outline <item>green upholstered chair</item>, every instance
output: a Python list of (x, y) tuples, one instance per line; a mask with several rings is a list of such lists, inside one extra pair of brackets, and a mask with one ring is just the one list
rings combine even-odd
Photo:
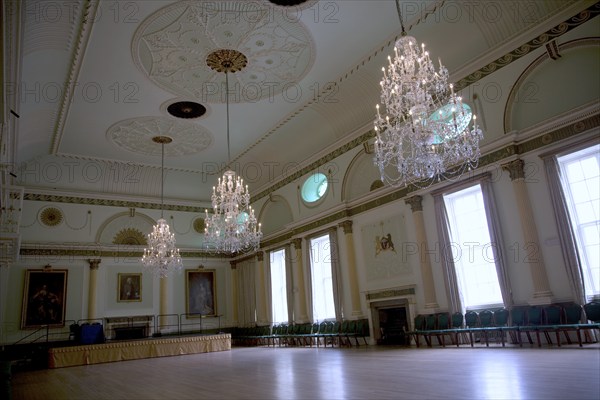
[(350, 348), (352, 345), (348, 336), (348, 331), (350, 322), (349, 320), (345, 320), (343, 321), (342, 321), (338, 335), (338, 342), (340, 346), (344, 345), (348, 345)]
[(370, 334), (369, 324), (368, 319), (361, 319), (356, 322), (355, 329), (357, 339), (358, 338), (362, 338), (366, 346), (368, 344), (367, 339), (367, 338)]
[(456, 312), (452, 314), (450, 322), (451, 324), (449, 331), (454, 339), (454, 343), (458, 348), (460, 345), (460, 343), (463, 337), (466, 332), (463, 325), (464, 321), (464, 315), (460, 312)]
[(564, 324), (560, 325), (559, 331), (563, 332), (563, 333), (568, 344), (572, 343), (571, 339), (569, 335), (569, 331), (575, 331), (576, 333), (579, 346), (582, 347), (581, 333), (582, 307), (580, 304), (571, 303), (563, 306), (563, 323)]
[(595, 323), (600, 323), (600, 302), (596, 301), (595, 301), (588, 303), (583, 306), (584, 310), (587, 320), (592, 321)]
[(527, 317), (526, 308), (522, 307), (515, 307), (510, 310), (511, 323), (510, 327), (514, 329), (515, 336), (518, 344), (522, 347), (521, 332), (521, 327), (527, 325)]
[(518, 331), (518, 327), (512, 326), (509, 325), (509, 320), (510, 314), (509, 310), (505, 308), (502, 308), (494, 311), (494, 325), (500, 329), (501, 333), (502, 346), (505, 347), (505, 332), (510, 332), (508, 333), (514, 335), (515, 331)]
[(587, 340), (592, 340), (589, 337), (589, 330), (600, 329), (600, 302), (594, 301), (584, 305), (583, 308), (585, 313), (586, 319), (588, 323), (582, 324), (581, 329), (584, 329), (586, 334)]
[(414, 319), (414, 330), (407, 332), (408, 333), (410, 339), (411, 336), (414, 337), (415, 341), (417, 347), (420, 347), (420, 343), (419, 336), (423, 335), (423, 331), (425, 326), (425, 316), (421, 314), (418, 314)]
[(328, 331), (328, 324), (325, 320), (319, 324), (319, 328), (317, 333), (316, 334), (316, 340), (317, 346), (318, 348), (321, 342), (322, 338), (324, 343), (325, 341), (325, 336)]
[(484, 310), (479, 313), (479, 326), (476, 330), (484, 336), (486, 347), (490, 347), (489, 346), (488, 332), (495, 330), (494, 323), (494, 313), (490, 310)]
[(450, 334), (450, 313), (438, 313), (436, 317), (437, 317), (436, 326), (436, 330), (430, 333), (430, 336), (436, 336), (438, 343), (445, 347), (445, 336)]
[(473, 331), (478, 329), (479, 327), (479, 317), (477, 312), (473, 311), (467, 311), (465, 314), (465, 328), (469, 336), (469, 340), (472, 348), (474, 346), (473, 335)]
[(548, 343), (552, 344), (550, 333), (554, 332), (556, 336), (557, 344), (559, 347), (561, 346), (559, 332), (560, 326), (563, 322), (562, 313), (563, 313), (562, 308), (558, 305), (547, 305), (542, 308), (543, 324), (541, 328), (545, 336)]
[(527, 324), (519, 327), (519, 331), (525, 332), (527, 336), (529, 343), (533, 344), (530, 333), (535, 333), (538, 345), (538, 347), (541, 347), (540, 333), (541, 329), (541, 325), (543, 324), (542, 317), (542, 309), (537, 306), (531, 306), (526, 309)]
[(432, 347), (431, 336), (436, 329), (437, 327), (437, 315), (435, 314), (428, 314), (425, 318), (425, 326), (423, 334), (424, 337), (428, 346), (428, 347)]

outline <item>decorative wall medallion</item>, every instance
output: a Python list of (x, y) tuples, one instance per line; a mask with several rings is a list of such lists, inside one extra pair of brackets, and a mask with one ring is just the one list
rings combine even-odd
[(58, 208), (52, 207), (48, 207), (41, 211), (39, 216), (40, 221), (43, 225), (51, 227), (59, 225), (63, 219), (63, 213)]
[(193, 227), (196, 232), (202, 234), (205, 232), (205, 220), (202, 218), (196, 218), (193, 223)]
[(165, 117), (140, 117), (120, 121), (110, 127), (106, 134), (108, 139), (118, 146), (126, 150), (147, 155), (157, 156), (161, 155), (161, 147), (152, 142), (152, 138), (156, 136), (164, 136), (172, 138), (174, 142), (165, 147), (165, 156), (178, 156), (196, 154), (210, 147), (213, 141), (213, 136), (207, 129), (195, 123), (186, 121), (180, 121)]
[(208, 103), (224, 103), (225, 75), (213, 70), (206, 64), (207, 55), (217, 49), (228, 48), (240, 51), (247, 57), (247, 68), (235, 74), (235, 80), (230, 83), (232, 91), (236, 91), (229, 101), (236, 102), (256, 101), (281, 93), (290, 83), (299, 82), (309, 71), (315, 56), (314, 42), (309, 32), (298, 19), (289, 17), (285, 8), (275, 7), (267, 3), (255, 2), (225, 1), (211, 2), (181, 1), (164, 7), (144, 20), (136, 30), (132, 43), (132, 56), (139, 69), (152, 81), (160, 87), (174, 94)]
[(137, 229), (133, 228), (124, 228), (118, 232), (113, 239), (113, 244), (128, 245), (147, 245), (147, 238), (142, 232)]

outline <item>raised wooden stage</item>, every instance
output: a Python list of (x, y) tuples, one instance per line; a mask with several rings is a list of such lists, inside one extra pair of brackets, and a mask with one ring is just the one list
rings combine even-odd
[(49, 349), (49, 368), (56, 368), (131, 360), (138, 359), (180, 355), (231, 350), (231, 334), (216, 334), (212, 335), (191, 336), (168, 338), (158, 338), (128, 341), (112, 342), (108, 343), (56, 348)]

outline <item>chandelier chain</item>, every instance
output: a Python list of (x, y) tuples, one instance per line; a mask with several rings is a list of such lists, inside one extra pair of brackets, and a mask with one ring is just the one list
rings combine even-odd
[(402, 32), (402, 36), (406, 36), (407, 32), (406, 34), (405, 28), (403, 22), (402, 14), (401, 12), (401, 8), (399, 0), (396, 0), (396, 5), (397, 11), (401, 26)]

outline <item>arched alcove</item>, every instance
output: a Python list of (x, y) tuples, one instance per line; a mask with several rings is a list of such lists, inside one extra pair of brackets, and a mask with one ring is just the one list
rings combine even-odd
[(293, 216), (290, 205), (284, 197), (277, 195), (270, 195), (269, 200), (265, 202), (259, 213), (259, 220), (262, 225), (262, 231), (264, 235), (267, 235), (283, 228), (284, 226), (293, 221)]
[(558, 53), (560, 57), (552, 59), (547, 52), (532, 62), (523, 72), (511, 90), (505, 109), (504, 118), (505, 133), (516, 131), (520, 131), (598, 100), (597, 91), (589, 90), (590, 87), (600, 88), (600, 78), (598, 74), (600, 67), (600, 59), (598, 51), (600, 43), (600, 38), (583, 38), (558, 45)]
[(345, 174), (342, 185), (342, 201), (350, 201), (379, 188), (383, 186), (379, 171), (373, 161), (373, 154), (369, 152), (368, 154), (364, 148), (353, 158)]
[(96, 235), (96, 243), (107, 244), (140, 245), (146, 244), (146, 235), (151, 232), (156, 221), (147, 215), (134, 211), (118, 213), (108, 218), (99, 228)]

